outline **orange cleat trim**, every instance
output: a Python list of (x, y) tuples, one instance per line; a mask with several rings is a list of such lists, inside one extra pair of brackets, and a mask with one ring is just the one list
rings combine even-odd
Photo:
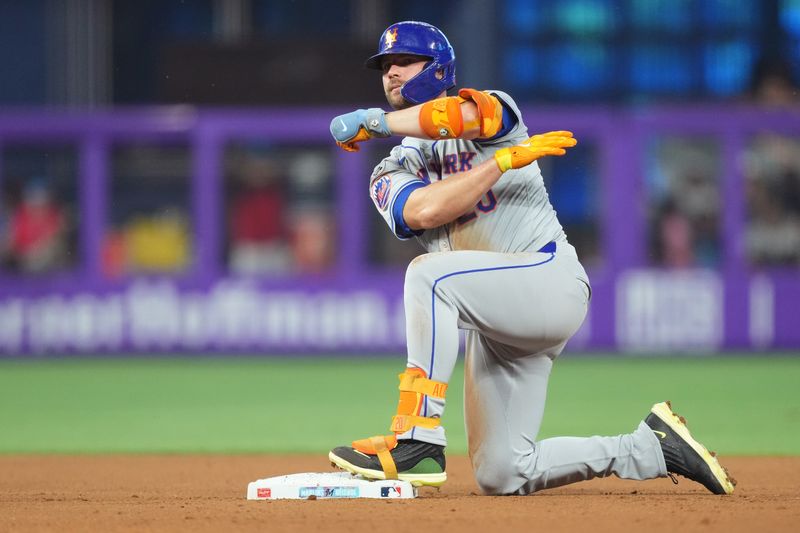
[(374, 444), (374, 439), (378, 438), (382, 440), (386, 448), (390, 450), (394, 449), (397, 445), (397, 440), (396, 435), (392, 435), (372, 437), (356, 440), (352, 442), (353, 449), (368, 455), (377, 455), (377, 450)]

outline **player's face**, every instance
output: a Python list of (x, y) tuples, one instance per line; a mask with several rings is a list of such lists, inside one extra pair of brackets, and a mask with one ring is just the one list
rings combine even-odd
[(382, 78), (384, 90), (387, 100), (394, 109), (403, 109), (415, 105), (403, 99), (400, 93), (400, 89), (402, 85), (422, 71), (428, 60), (419, 56), (403, 54), (384, 56), (382, 66), (383, 74)]

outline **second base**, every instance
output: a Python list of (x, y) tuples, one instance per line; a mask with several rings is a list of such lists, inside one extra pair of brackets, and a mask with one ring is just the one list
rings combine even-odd
[(408, 481), (392, 480), (370, 480), (344, 472), (331, 472), (327, 473), (303, 473), (280, 476), (256, 480), (248, 484), (247, 495), (247, 500), (305, 499), (344, 498), (408, 499), (417, 497), (417, 490)]

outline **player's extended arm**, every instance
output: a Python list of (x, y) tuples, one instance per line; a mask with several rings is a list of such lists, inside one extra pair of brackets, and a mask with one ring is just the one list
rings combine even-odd
[[(477, 138), (480, 134), (477, 104), (469, 100), (456, 101), (456, 97), (447, 97), (401, 110), (391, 112), (386, 114), (387, 123), (394, 135), (412, 137), (425, 139), (430, 138), (460, 138), (469, 140)], [(437, 126), (432, 124), (431, 115), (440, 112), (432, 108), (434, 103), (443, 106), (442, 114), (447, 115), (447, 105), (451, 110), (449, 114), (460, 113), (460, 119), (463, 125), (460, 131), (451, 130), (445, 136), (432, 135), (423, 128), (423, 122), (429, 131)], [(457, 105), (459, 110), (454, 110)]]
[(504, 171), (523, 167), (544, 156), (565, 154), (565, 148), (574, 146), (578, 143), (570, 131), (554, 131), (530, 137), (527, 141), (515, 146), (501, 149), (494, 153), (494, 160), (488, 160), (468, 171), (451, 175), (445, 180), (438, 181), (417, 189), (410, 194), (403, 210), (403, 218), (410, 229), (417, 230), (434, 228), (450, 222), (473, 209), (480, 199), (499, 179)]
[(469, 89), (461, 89), (458, 96), (438, 98), (416, 106), (387, 113), (378, 108), (360, 109), (334, 118), (330, 126), (331, 133), (339, 146), (348, 151), (359, 151), (358, 143), (377, 137), (387, 137), (394, 135), (434, 139), (446, 139), (459, 138), (463, 139), (488, 138), (496, 134), (502, 127), (502, 105), (496, 97), (488, 93)]

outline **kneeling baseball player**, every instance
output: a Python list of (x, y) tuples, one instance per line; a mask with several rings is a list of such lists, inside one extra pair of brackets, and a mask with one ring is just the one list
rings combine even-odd
[(514, 100), (504, 91), (461, 89), (455, 97), (446, 94), (455, 84), (455, 53), (441, 30), (423, 22), (401, 22), (391, 25), (380, 38), (378, 53), (367, 60), (366, 67), (381, 70), (384, 92), (393, 112), (375, 108), (351, 112), (333, 119), (330, 132), (343, 150), (356, 151), (360, 143), (376, 137), (400, 136), (404, 138), (374, 170), (368, 186), (372, 200), (393, 233), (401, 239), (416, 238), (428, 252), (412, 261), (406, 272), (404, 295), (408, 357), (406, 370), (400, 376), (398, 410), (391, 422), (392, 435), (367, 438), (330, 451), (329, 458), (337, 467), (373, 479), (399, 478), (418, 486), (440, 486), (446, 481), (445, 432), (441, 424), (447, 390), (459, 349), (458, 329), (466, 329), (465, 412), (470, 456), (478, 485), (485, 494), (524, 494), (611, 474), (635, 480), (681, 475), (700, 483), (715, 494), (732, 494), (735, 484), (715, 456), (691, 436), (684, 422), (667, 403), (658, 403), (632, 433), (607, 437), (560, 437), (537, 441), (552, 364), (584, 320), (591, 295), (590, 282), (551, 205), (536, 160), (545, 156), (560, 156), (577, 143), (569, 130), (530, 135)]

